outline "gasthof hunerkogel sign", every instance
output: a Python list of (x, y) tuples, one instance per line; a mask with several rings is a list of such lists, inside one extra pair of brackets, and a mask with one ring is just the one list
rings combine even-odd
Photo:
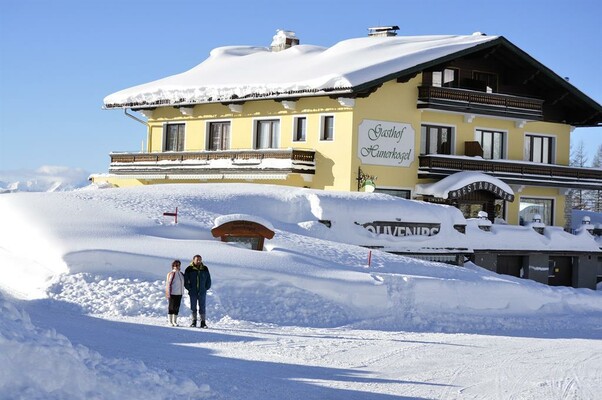
[(415, 133), (411, 125), (405, 123), (384, 121), (368, 120), (363, 120), (359, 126), (358, 135), (358, 156), (363, 164), (375, 165), (392, 166), (409, 167), (414, 160)]

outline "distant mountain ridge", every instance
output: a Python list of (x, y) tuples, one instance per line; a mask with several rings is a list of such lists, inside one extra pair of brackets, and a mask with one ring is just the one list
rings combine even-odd
[(81, 188), (89, 185), (88, 177), (90, 173), (80, 168), (73, 168), (58, 166), (43, 166), (35, 170), (22, 170), (0, 171), (0, 194), (20, 192), (48, 192), (69, 191)]

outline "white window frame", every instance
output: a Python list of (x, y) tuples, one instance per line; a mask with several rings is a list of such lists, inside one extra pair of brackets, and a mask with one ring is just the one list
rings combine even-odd
[(228, 149), (231, 149), (232, 141), (232, 131), (233, 119), (213, 119), (211, 120), (206, 120), (205, 123), (205, 150), (209, 151), (210, 146), (211, 126), (212, 123), (230, 123), (230, 132), (228, 140)]
[[(555, 221), (557, 217), (556, 207), (557, 203), (557, 199), (555, 197), (543, 196), (539, 196), (525, 195), (519, 197), (519, 203), (518, 201), (519, 208), (523, 199), (548, 200), (552, 202), (551, 210), (552, 212), (552, 221), (551, 225), (546, 226), (555, 226)], [(516, 224), (520, 226), (520, 208), (518, 213), (517, 218)], [(527, 222), (532, 222), (530, 221), (524, 221)], [(542, 218), (543, 220), (543, 215)]]
[(162, 142), (161, 151), (164, 152), (178, 152), (181, 150), (166, 150), (167, 134), (167, 129), (168, 125), (184, 125), (184, 142), (182, 146), (184, 148), (180, 151), (185, 151), (187, 147), (186, 145), (187, 137), (187, 130), (188, 132), (187, 123), (184, 121), (171, 121), (163, 123), (162, 136)]
[[(303, 143), (307, 142), (308, 138), (307, 139), (308, 133), (308, 119), (307, 115), (297, 115), (293, 117), (292, 134), (292, 142), (295, 143)], [(297, 121), (302, 118), (306, 119), (305, 120), (305, 138), (302, 140), (297, 140), (297, 126), (298, 128)]]
[[(280, 117), (264, 117), (262, 118), (253, 118), (252, 122), (253, 126), (252, 128), (253, 130), (252, 145), (254, 150), (271, 149), (275, 149), (280, 148), (281, 143), (282, 127), (282, 122)], [(258, 134), (257, 129), (259, 121), (278, 121), (279, 126), (279, 130), (277, 140), (276, 147), (262, 148), (257, 147), (257, 140)]]
[[(509, 134), (508, 130), (499, 129), (487, 127), (475, 127), (474, 132), (474, 140), (480, 143), (480, 135), (478, 131), (498, 132), (503, 134), (503, 144), (502, 148), (503, 154), (503, 158), (500, 158), (500, 160), (507, 160), (508, 158)], [(524, 140), (523, 142), (523, 149), (524, 147)], [(492, 158), (491, 160), (497, 160)]]
[[(321, 114), (320, 116), (319, 133), (319, 140), (322, 142), (333, 142), (335, 141), (336, 133), (336, 118), (335, 114)], [(324, 130), (325, 124), (324, 122), (327, 117), (332, 117), (332, 139), (325, 139), (324, 136)]]
[(525, 132), (523, 139), (523, 161), (532, 161), (525, 157), (524, 153), (526, 141), (528, 136), (533, 136), (545, 138), (551, 138), (552, 145), (551, 152), (551, 158), (549, 163), (540, 163), (543, 164), (556, 164), (557, 142), (557, 135), (549, 134), (545, 134), (533, 132)]

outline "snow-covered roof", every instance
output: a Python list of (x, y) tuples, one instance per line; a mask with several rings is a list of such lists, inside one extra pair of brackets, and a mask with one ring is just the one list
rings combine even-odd
[(275, 230), (271, 222), (264, 218), (258, 216), (247, 214), (229, 214), (227, 215), (223, 215), (218, 217), (214, 220), (214, 224), (213, 228), (216, 228), (227, 223), (237, 221), (247, 221), (256, 223), (262, 225), (267, 228), (273, 231)]
[(179, 105), (223, 101), (245, 98), (271, 98), (350, 93), (353, 88), (402, 72), (406, 70), (495, 40), (499, 36), (485, 36), (479, 33), (471, 35), (445, 35), (394, 37), (367, 37), (344, 40), (329, 48), (311, 45), (297, 45), (283, 51), (273, 52), (267, 47), (239, 46), (220, 47), (211, 51), (209, 58), (188, 71), (116, 92), (106, 97), (103, 104), (108, 108)]

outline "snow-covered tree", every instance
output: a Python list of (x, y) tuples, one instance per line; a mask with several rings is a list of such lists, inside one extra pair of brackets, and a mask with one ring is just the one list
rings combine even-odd
[[(584, 142), (580, 141), (576, 148), (570, 147), (570, 166), (575, 167), (586, 168), (588, 159), (586, 151)], [(586, 196), (585, 190), (579, 189), (570, 189), (567, 198), (567, 202), (570, 202), (572, 209), (578, 209), (583, 210), (588, 209), (587, 205)]]
[[(591, 207), (593, 211), (598, 212), (602, 212), (602, 189), (596, 190), (591, 190)], [(597, 168), (602, 169), (602, 144), (600, 144), (597, 149), (596, 153), (594, 155), (591, 166), (593, 168)]]

